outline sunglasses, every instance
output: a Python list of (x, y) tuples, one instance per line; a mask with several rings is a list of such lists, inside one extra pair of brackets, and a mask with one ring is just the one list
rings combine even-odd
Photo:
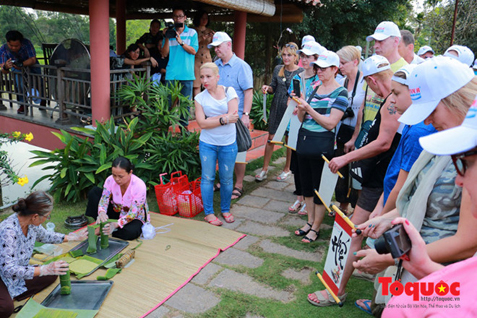
[(292, 44), (286, 44), (285, 47), (289, 48), (298, 49), (298, 47), (296, 45)]
[(453, 155), (451, 156), (452, 160), (457, 172), (460, 176), (464, 176), (468, 166), (466, 160), (463, 158), (468, 157), (477, 154), (477, 150), (473, 150), (475, 151), (471, 151), (459, 154)]
[(332, 66), (326, 67), (321, 67), (315, 64), (314, 63), (314, 68), (317, 70), (324, 71), (329, 68)]

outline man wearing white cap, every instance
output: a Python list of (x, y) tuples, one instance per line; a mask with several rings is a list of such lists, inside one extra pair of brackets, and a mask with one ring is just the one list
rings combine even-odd
[[(398, 48), (401, 36), (398, 26), (394, 23), (389, 21), (384, 21), (378, 25), (374, 33), (366, 38), (367, 41), (375, 41), (374, 46), (376, 54), (385, 57), (390, 64), (391, 71), (395, 72), (404, 66), (408, 64), (400, 55), (398, 51)], [(362, 107), (361, 115), (357, 118), (361, 121), (361, 130), (355, 142), (355, 147), (358, 148), (362, 147), (366, 138), (365, 138), (370, 127), (378, 112), (383, 99), (370, 89), (368, 89), (368, 85), (365, 84), (364, 89), (366, 92), (366, 97)]]
[[(250, 124), (250, 113), (252, 105), (253, 91), (253, 75), (251, 67), (243, 60), (236, 56), (232, 50), (232, 40), (226, 32), (216, 32), (211, 43), (208, 46), (209, 49), (213, 47), (218, 58), (215, 62), (219, 69), (220, 78), (218, 84), (227, 87), (232, 86), (235, 90), (239, 98), (239, 115), (247, 129)], [(245, 163), (236, 163), (235, 167), (236, 181), (232, 195), (232, 199), (237, 199), (242, 195), (243, 189), (243, 181), (245, 174)]]
[[(329, 166), (330, 170), (335, 173), (342, 167), (353, 162), (359, 162), (359, 165), (352, 165), (351, 173), (362, 182), (362, 190), (351, 220), (355, 224), (359, 224), (368, 220), (371, 213), (377, 204), (383, 191), (383, 181), (389, 163), (399, 143), (400, 135), (397, 131), (400, 125), (397, 120), (399, 116), (387, 98), (391, 92), (391, 81), (393, 74), (390, 63), (384, 56), (374, 55), (364, 61), (362, 67), (363, 77), (371, 89), (383, 99), (378, 109), (378, 113), (373, 121), (366, 139), (361, 148), (331, 160)], [(342, 275), (340, 287), (337, 295), (342, 301), (346, 296), (345, 287), (354, 269), (352, 263), (357, 258), (351, 254), (361, 248), (362, 236), (351, 239), (350, 252)], [(323, 299), (324, 294), (317, 292), (308, 296), (308, 300), (318, 306), (324, 306), (332, 304), (329, 299)], [(321, 305), (316, 304), (318, 300)]]
[(435, 52), (434, 51), (430, 46), (422, 46), (418, 51), (417, 55), (423, 59), (431, 58), (434, 57)]
[(450, 57), (456, 59), (461, 62), (467, 65), (468, 66), (472, 66), (472, 63), (475, 57), (473, 52), (466, 46), (456, 45), (452, 45), (454, 46), (449, 47), (444, 54), (444, 56)]
[(414, 46), (415, 42), (413, 34), (410, 31), (406, 30), (402, 30), (400, 31), (401, 35), (401, 40), (398, 46), (398, 51), (401, 56), (405, 59), (407, 63), (412, 64), (419, 64), (423, 62), (424, 62), (424, 60), (414, 53)]

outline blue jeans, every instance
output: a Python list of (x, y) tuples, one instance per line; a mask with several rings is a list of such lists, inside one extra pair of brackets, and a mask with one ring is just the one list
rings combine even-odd
[[(173, 87), (176, 83), (177, 82), (181, 84), (182, 86), (181, 91), (180, 91), (183, 96), (188, 97), (189, 100), (192, 100), (193, 86), (193, 82), (192, 80), (188, 81), (176, 80), (166, 80), (166, 86), (171, 87)], [(185, 117), (181, 117), (180, 124), (187, 128), (188, 124), (189, 115), (190, 111), (190, 107), (188, 107), (187, 110), (187, 114)], [(172, 105), (172, 101), (170, 100), (169, 102), (171, 107)]]
[(221, 205), (221, 213), (228, 213), (230, 209), (231, 198), (233, 189), (233, 175), (235, 162), (237, 154), (237, 145), (235, 141), (232, 145), (222, 146), (216, 146), (200, 141), (199, 144), (199, 151), (201, 162), (202, 172), (201, 187), (201, 191), (205, 215), (213, 214), (213, 198), (214, 194), (213, 190), (216, 172), (216, 165), (217, 159), (219, 166), (220, 189)]
[[(12, 68), (12, 73), (15, 80), (15, 84), (17, 88), (18, 96), (17, 94), (17, 99), (21, 105), (24, 101), (24, 95), (29, 94), (33, 91), (31, 87), (29, 93), (26, 86), (30, 83), (24, 83), (24, 79), (22, 71)], [(28, 67), (31, 74), (41, 75), (41, 67)], [(37, 90), (39, 90), (39, 94), (43, 97), (43, 78), (41, 78), (40, 87), (37, 87)], [(33, 75), (31, 80), (38, 80), (38, 76)], [(33, 98), (34, 102), (39, 103), (41, 100), (37, 98)], [(35, 64), (39, 64), (38, 62)]]

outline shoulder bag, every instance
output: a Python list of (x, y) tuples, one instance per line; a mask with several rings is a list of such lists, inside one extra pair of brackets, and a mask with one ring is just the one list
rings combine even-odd
[[(251, 137), (250, 132), (246, 126), (243, 123), (239, 117), (236, 123), (235, 122), (236, 132), (236, 140), (238, 151), (238, 152), (242, 152), (246, 151), (251, 148), (252, 144), (252, 140)], [(228, 88), (227, 86), (225, 89), (226, 94), (227, 94)]]

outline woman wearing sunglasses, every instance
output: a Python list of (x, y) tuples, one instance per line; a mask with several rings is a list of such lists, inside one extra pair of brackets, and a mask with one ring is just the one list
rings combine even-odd
[[(273, 73), (271, 85), (262, 85), (262, 94), (274, 94), (271, 106), (269, 118), (269, 129), (268, 141), (272, 140), (287, 108), (288, 98), (288, 89), (291, 83), (292, 78), (303, 71), (303, 68), (297, 66), (299, 58), (297, 52), (298, 48), (296, 44), (292, 42), (285, 44), (281, 51), (281, 56), (284, 64), (276, 66)], [(269, 142), (265, 146), (264, 161), (264, 165), (260, 173), (255, 176), (256, 181), (262, 181), (266, 179), (269, 165), (274, 148), (274, 144)], [(291, 149), (287, 149), (286, 163), (282, 173), (277, 177), (277, 181), (285, 181), (291, 175), (290, 166)]]
[(32, 255), (35, 242), (58, 244), (69, 241), (81, 241), (87, 238), (86, 229), (76, 233), (64, 234), (47, 231), (41, 224), (50, 219), (53, 207), (53, 198), (45, 192), (37, 191), (30, 194), (26, 199), (20, 198), (12, 208), (16, 212), (0, 223), (0, 317), (9, 317), (14, 311), (14, 300), (22, 300), (34, 295), (53, 283), (59, 275), (65, 274), (68, 270), (68, 263), (61, 261), (53, 262), (47, 265), (35, 266), (28, 264)]
[[(405, 294), (393, 298), (389, 303), (388, 309), (383, 312), (383, 317), (398, 317), (408, 316), (421, 317), (435, 316), (476, 317), (477, 309), (475, 305), (475, 296), (477, 292), (476, 284), (477, 276), (475, 269), (477, 265), (477, 257), (472, 257), (468, 259), (448, 266), (444, 266), (433, 260), (424, 241), (417, 230), (407, 219), (397, 218), (391, 223), (396, 224), (403, 224), (405, 230), (408, 234), (412, 244), (411, 250), (403, 260), (403, 267), (415, 276), (421, 284), (434, 283), (439, 289), (439, 282), (445, 282), (444, 288), (458, 285), (458, 292), (455, 288), (443, 290), (444, 295), (452, 300), (447, 302), (430, 300), (423, 301), (419, 296), (417, 301)], [(451, 155), (452, 161), (458, 175), (455, 181), (457, 185), (464, 188), (470, 199), (470, 209), (472, 217), (477, 219), (477, 185), (475, 181), (477, 177), (477, 98), (469, 110), (465, 119), (461, 126), (446, 130), (420, 139), (422, 147), (428, 152), (441, 156)], [(408, 309), (408, 304), (412, 305), (412, 309)], [(454, 296), (460, 297), (458, 302)], [(437, 295), (433, 292), (432, 298)]]
[[(454, 183), (457, 173), (450, 157), (448, 156), (439, 157), (423, 151), (412, 167), (397, 198), (395, 209), (379, 217), (373, 218), (357, 227), (363, 230), (363, 235), (375, 238), (379, 237), (385, 231), (392, 227), (391, 221), (398, 216), (406, 217), (419, 231), (427, 246), (427, 251), (434, 262), (443, 263), (453, 262), (472, 256), (477, 250), (477, 219), (472, 218), (469, 195)], [(435, 57), (415, 67), (409, 81), (409, 88), (412, 104), (398, 120), (409, 125), (414, 125), (424, 120), (424, 124), (431, 124), (439, 131), (459, 126), (462, 122), (468, 109), (477, 93), (477, 78), (470, 69), (461, 63), (446, 57)], [(359, 251), (356, 256), (364, 257), (353, 264), (359, 270), (371, 273), (378, 273), (387, 268), (385, 276), (389, 277), (396, 271), (396, 267), (392, 267), (395, 263), (390, 254), (380, 255), (373, 249)], [(405, 270), (401, 278), (402, 283), (417, 280)], [(380, 304), (389, 301), (389, 297), (383, 297), (378, 289), (375, 301)]]

